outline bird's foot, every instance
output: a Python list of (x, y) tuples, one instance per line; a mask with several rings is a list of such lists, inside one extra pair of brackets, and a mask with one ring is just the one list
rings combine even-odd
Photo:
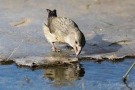
[(55, 47), (53, 47), (51, 48), (53, 52), (60, 52), (62, 50), (60, 50)]

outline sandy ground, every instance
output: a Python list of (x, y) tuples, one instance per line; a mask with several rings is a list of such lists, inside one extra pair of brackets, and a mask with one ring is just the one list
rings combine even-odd
[(59, 60), (66, 62), (67, 60), (68, 62), (76, 60), (74, 57), (74, 53), (66, 48), (65, 45), (61, 45), (57, 44), (57, 46), (64, 52), (60, 53), (51, 53), (51, 45), (47, 41), (43, 33), (42, 24), (46, 19), (47, 14), (46, 9), (57, 9), (58, 16), (67, 17), (75, 21), (84, 34), (87, 41), (86, 45), (83, 50), (79, 56), (80, 59), (92, 59), (90, 58), (97, 59), (118, 59), (123, 58), (127, 56), (135, 56), (135, 17), (135, 10), (134, 6), (135, 6), (134, 0), (54, 0), (10, 0), (12, 1), (6, 0), (0, 0), (0, 57), (0, 61), (7, 60), (12, 60), (19, 64), (24, 65), (31, 65), (34, 63), (43, 64), (47, 61), (54, 60), (60, 61)]

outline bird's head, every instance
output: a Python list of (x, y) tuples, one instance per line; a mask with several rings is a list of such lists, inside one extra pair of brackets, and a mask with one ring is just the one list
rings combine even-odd
[(80, 31), (75, 31), (77, 32), (71, 33), (70, 34), (67, 40), (67, 43), (72, 46), (75, 52), (76, 56), (77, 58), (80, 53), (81, 53), (82, 49), (85, 45), (85, 43), (86, 43), (84, 34)]
[(75, 39), (75, 43), (74, 47), (73, 47), (76, 54), (76, 57), (81, 53), (82, 49), (85, 45), (85, 43), (86, 43), (84, 34), (80, 31), (79, 32), (78, 30), (77, 35)]
[(48, 13), (48, 18), (51, 17), (57, 17), (57, 14), (56, 9), (52, 10), (48, 9), (46, 9)]

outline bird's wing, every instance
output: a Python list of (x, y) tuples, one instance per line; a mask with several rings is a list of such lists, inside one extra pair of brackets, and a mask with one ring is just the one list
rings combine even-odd
[(73, 28), (78, 28), (77, 24), (73, 21), (65, 17), (57, 17), (56, 19), (55, 17), (52, 21), (51, 26), (50, 24), (50, 29), (51, 33), (60, 32), (64, 35), (67, 35), (70, 31), (71, 30), (75, 29)]

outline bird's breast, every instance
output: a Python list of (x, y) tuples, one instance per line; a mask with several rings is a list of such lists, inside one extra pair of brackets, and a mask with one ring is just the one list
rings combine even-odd
[(63, 43), (65, 43), (65, 41), (63, 37), (59, 35), (56, 35), (56, 42)]

